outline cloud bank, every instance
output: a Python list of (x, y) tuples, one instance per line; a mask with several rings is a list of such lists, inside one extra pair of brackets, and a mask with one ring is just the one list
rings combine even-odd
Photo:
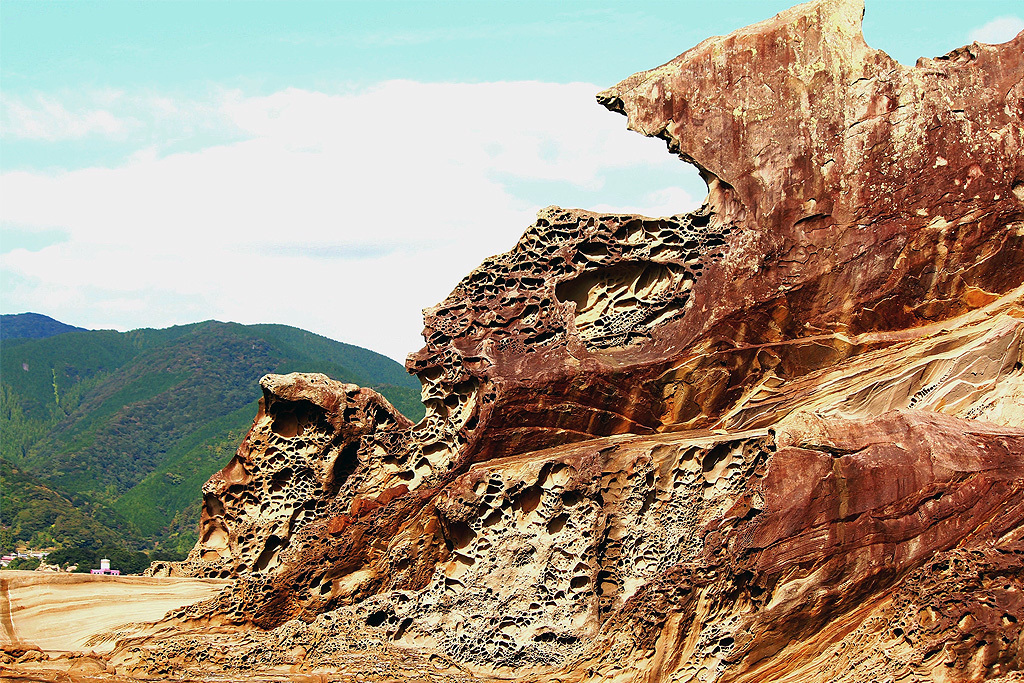
[(1024, 20), (1020, 17), (1011, 15), (998, 17), (971, 31), (969, 35), (969, 40), (983, 43), (994, 44), (1002, 43), (1011, 40), (1024, 29)]
[[(438, 302), (483, 258), (510, 249), (543, 203), (562, 203), (557, 188), (572, 188), (577, 196), (621, 196), (621, 203), (596, 203), (587, 208), (665, 215), (690, 210), (700, 202), (692, 170), (665, 152), (662, 144), (625, 131), (623, 119), (594, 104), (595, 85), (528, 82), (444, 84), (392, 81), (364, 91), (334, 94), (292, 88), (257, 97), (227, 90), (198, 101), (157, 94), (42, 95), (8, 104), (2, 118), (4, 139), (26, 141), (105, 140), (122, 152), (117, 162), (54, 170), (13, 169), (0, 176), (3, 227), (11, 233), (59, 235), (46, 245), (4, 247), (2, 291), (7, 311), (33, 310), (88, 327), (164, 326), (206, 319), (287, 323), (401, 358), (420, 346), (421, 309)], [(540, 204), (534, 189), (538, 186), (553, 188)]]

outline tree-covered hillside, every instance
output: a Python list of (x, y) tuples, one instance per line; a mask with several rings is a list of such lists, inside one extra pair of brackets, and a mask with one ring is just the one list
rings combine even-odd
[(35, 313), (23, 313), (21, 314), (6, 314), (0, 315), (0, 340), (19, 338), (30, 338), (35, 339), (48, 337), (67, 332), (80, 331), (84, 329), (63, 323), (47, 316)]
[[(159, 330), (69, 332), (40, 339), (5, 339), (0, 348), (0, 457), (3, 461), (0, 524), (21, 540), (52, 538), (57, 545), (68, 545), (69, 515), (54, 515), (51, 510), (71, 508), (116, 534), (129, 549), (155, 544), (165, 547), (185, 547), (193, 541), (201, 484), (229, 459), (256, 415), (260, 376), (269, 373), (322, 372), (338, 380), (376, 388), (412, 420), (422, 418), (418, 384), (398, 363), (379, 354), (283, 325), (244, 325), (211, 321)], [(110, 546), (110, 537), (74, 517), (74, 526), (93, 547)]]
[[(0, 460), (0, 481), (3, 487), (0, 502), (0, 518), (4, 527), (10, 532), (7, 543), (16, 539), (26, 541), (37, 547), (52, 545), (88, 547), (94, 549), (104, 546), (139, 545), (142, 541), (137, 530), (114, 510), (85, 498), (75, 499), (42, 480), (29, 474), (6, 460)], [(4, 551), (12, 550), (12, 547), (0, 547)]]

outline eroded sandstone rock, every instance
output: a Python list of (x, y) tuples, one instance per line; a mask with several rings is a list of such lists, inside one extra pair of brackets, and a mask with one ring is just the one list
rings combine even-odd
[(521, 676), (538, 680), (819, 681), (998, 679), (1024, 669), (1024, 495), (1024, 34), (1001, 46), (975, 44), (908, 68), (864, 44), (857, 0), (817, 0), (723, 38), (708, 39), (662, 67), (632, 76), (598, 98), (701, 170), (710, 188), (705, 205), (691, 215), (651, 218), (548, 207), (511, 252), (487, 260), (425, 316), (425, 347), (406, 362), (422, 381), (426, 418), (412, 426), (374, 392), (313, 375), (267, 376), (260, 413), (234, 460), (205, 486), (202, 538), (186, 563), (155, 566), (153, 572), (235, 578), (220, 598), (178, 611), (160, 640), (127, 642), (113, 657), (117, 665), (147, 675), (246, 670), (367, 672), (402, 677)]
[(155, 575), (186, 575), (213, 578), (241, 578), (249, 594), (256, 592), (263, 601), (274, 592), (269, 583), (305, 531), (343, 503), (351, 504), (351, 512), (357, 515), (371, 503), (357, 496), (368, 488), (379, 493), (380, 478), (373, 478), (377, 468), (360, 460), (361, 441), (376, 430), (410, 428), (411, 422), (392, 407), (386, 399), (372, 390), (331, 380), (323, 374), (266, 375), (260, 382), (264, 394), (254, 423), (234, 458), (205, 484), (199, 541), (184, 563), (154, 563), (148, 573)]
[[(641, 679), (650, 674), (675, 680), (912, 680), (981, 680), (1020, 669), (1024, 573), (1021, 525), (1024, 518), (1024, 431), (918, 411), (893, 411), (867, 422), (799, 414), (780, 424), (770, 464), (743, 486), (748, 497), (706, 527), (705, 551), (692, 562), (682, 562), (649, 583), (613, 619), (589, 667), (601, 675), (620, 680)], [(979, 615), (979, 624), (962, 618), (972, 611)]]

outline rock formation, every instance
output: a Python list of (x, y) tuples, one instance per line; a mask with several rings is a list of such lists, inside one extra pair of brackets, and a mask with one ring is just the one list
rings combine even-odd
[(425, 316), (424, 345), (406, 364), (420, 379), (427, 416), (412, 426), (374, 392), (313, 375), (267, 376), (259, 415), (234, 460), (205, 486), (201, 539), (186, 562), (154, 565), (153, 574), (233, 578), (220, 597), (171, 613), (164, 637), (123, 642), (110, 660), (120, 671), (149, 676), (330, 671), (371, 676), (589, 681), (926, 681), (1024, 680), (1024, 250), (1024, 34), (1003, 45), (974, 44), (906, 68), (863, 42), (859, 0), (816, 0), (728, 36), (708, 39), (661, 67), (633, 75), (597, 99), (701, 171), (710, 191), (701, 210), (661, 219), (547, 207), (511, 252), (487, 260)]

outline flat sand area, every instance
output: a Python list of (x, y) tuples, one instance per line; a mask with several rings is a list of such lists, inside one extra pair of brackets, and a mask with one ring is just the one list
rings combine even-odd
[(168, 611), (214, 596), (229, 582), (216, 580), (130, 576), (103, 576), (0, 570), (0, 643), (39, 648), (48, 653), (88, 650), (99, 652), (108, 651), (114, 646), (115, 638), (102, 639), (97, 636), (122, 632), (126, 635), (162, 618)]

